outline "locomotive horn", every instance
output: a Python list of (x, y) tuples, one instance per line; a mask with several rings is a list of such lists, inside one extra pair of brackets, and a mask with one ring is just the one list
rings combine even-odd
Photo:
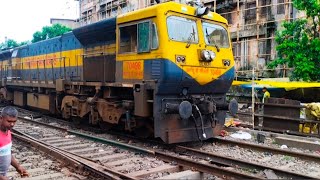
[(208, 7), (198, 7), (196, 10), (196, 16), (199, 17), (203, 16), (208, 14), (210, 10)]

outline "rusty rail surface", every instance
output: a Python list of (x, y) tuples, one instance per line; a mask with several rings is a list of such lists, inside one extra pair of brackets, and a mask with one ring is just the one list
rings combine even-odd
[(244, 142), (237, 141), (224, 139), (217, 137), (216, 137), (211, 141), (224, 144), (235, 145), (245, 148), (252, 149), (263, 152), (271, 152), (277, 154), (288, 155), (293, 157), (300, 158), (306, 160), (313, 161), (319, 163), (320, 163), (320, 156), (309, 154), (297, 152), (292, 151), (283, 149), (268, 147), (269, 146), (260, 145)]
[(176, 149), (179, 152), (196, 155), (203, 158), (210, 158), (212, 164), (217, 164), (225, 166), (233, 167), (238, 168), (245, 168), (256, 169), (262, 171), (269, 169), (274, 171), (277, 175), (287, 179), (317, 179), (317, 178), (300, 174), (271, 167), (254, 163), (246, 161), (236, 159), (219, 155), (194, 149), (187, 147), (181, 146), (177, 146)]
[(17, 130), (13, 129), (13, 136), (21, 140), (31, 144), (31, 145), (56, 158), (63, 162), (67, 167), (71, 166), (72, 167), (79, 172), (86, 170), (87, 170), (104, 178), (113, 179), (137, 179), (123, 174), (119, 174), (119, 172), (115, 172), (101, 165), (80, 157), (78, 157), (72, 154), (43, 142)]
[[(179, 166), (186, 167), (191, 169), (195, 169), (198, 171), (210, 174), (224, 178), (228, 177), (230, 178), (253, 179), (257, 179), (257, 177), (239, 172), (230, 170), (215, 166), (211, 164), (207, 163), (203, 163), (188, 159), (172, 155), (167, 154), (156, 150), (153, 151), (138, 147), (119, 142), (111, 140), (101, 138), (90, 135), (69, 130), (66, 128), (57, 127), (53, 125), (48, 125), (48, 124), (29, 119), (21, 118), (20, 119), (24, 121), (28, 121), (33, 123), (43, 125), (51, 128), (55, 128), (74, 135), (80, 136), (84, 138), (100, 142), (101, 143), (110, 144), (119, 147), (123, 149), (128, 149), (142, 153), (144, 153), (157, 158), (166, 162), (176, 162)], [(94, 163), (92, 162), (80, 157), (73, 157), (76, 155), (72, 155), (68, 154), (73, 158), (78, 159), (76, 158), (82, 159), (86, 166)], [(135, 178), (122, 176), (118, 174), (118, 178), (119, 177), (126, 179), (133, 179)], [(106, 171), (105, 167), (100, 167), (100, 170)], [(107, 172), (113, 172), (111, 170)]]

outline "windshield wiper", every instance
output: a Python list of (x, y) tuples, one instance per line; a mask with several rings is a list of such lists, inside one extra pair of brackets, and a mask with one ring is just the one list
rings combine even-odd
[(192, 40), (193, 37), (193, 43), (195, 40), (195, 31), (193, 25), (192, 27), (192, 32), (191, 32), (187, 42), (186, 48), (189, 48), (191, 44)]
[[(206, 27), (206, 37), (209, 44), (211, 44), (210, 38), (210, 34), (209, 36), (208, 31)], [(216, 47), (218, 53), (220, 50), (220, 49), (216, 42), (213, 40), (212, 42), (215, 47)]]

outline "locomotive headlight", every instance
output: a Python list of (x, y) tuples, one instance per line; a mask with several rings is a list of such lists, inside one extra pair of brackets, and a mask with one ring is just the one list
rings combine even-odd
[(216, 56), (216, 55), (213, 51), (209, 51), (211, 60), (214, 60)]
[(206, 50), (202, 50), (201, 52), (201, 56), (202, 60), (209, 61), (213, 60), (211, 58), (210, 52)]

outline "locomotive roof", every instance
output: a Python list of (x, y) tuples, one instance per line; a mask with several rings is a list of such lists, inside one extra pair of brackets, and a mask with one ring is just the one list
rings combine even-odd
[(111, 41), (115, 41), (116, 40), (116, 36), (115, 32), (116, 28), (116, 17), (112, 17), (114, 18), (109, 18), (95, 23), (78, 28), (73, 30), (73, 32), (76, 38), (84, 45), (94, 44)]
[[(191, 6), (182, 4), (175, 2), (165, 2), (142, 9), (123, 14), (118, 16), (117, 19), (117, 23), (120, 24), (132, 21), (140, 20), (145, 18), (158, 16), (156, 15), (158, 14), (165, 14), (166, 12), (170, 12), (170, 11), (184, 14), (192, 16), (195, 16), (196, 8)], [(226, 24), (228, 23), (226, 19), (220, 15), (214, 12), (210, 11), (208, 15), (205, 15), (200, 18), (211, 20)]]
[(13, 49), (7, 49), (9, 50), (4, 50), (0, 52), (0, 61), (10, 59), (12, 54)]

